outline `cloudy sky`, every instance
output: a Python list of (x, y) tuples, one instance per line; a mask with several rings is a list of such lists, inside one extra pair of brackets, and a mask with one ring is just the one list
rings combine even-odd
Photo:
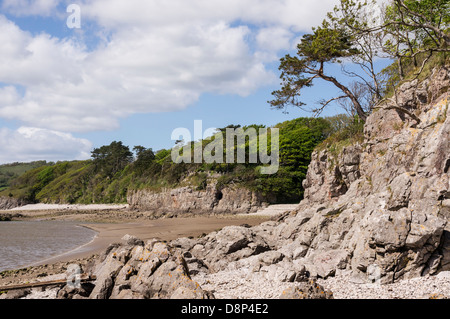
[[(337, 4), (337, 0), (86, 0), (79, 1), (49, 0), (2, 0), (0, 4), (0, 163), (18, 161), (87, 159), (92, 149), (119, 139), (129, 146), (140, 145), (157, 149), (172, 147), (171, 133), (175, 128), (185, 127), (193, 131), (194, 120), (203, 120), (204, 129), (211, 127), (223, 127), (230, 124), (272, 124), (311, 114), (291, 108), (288, 115), (271, 109), (266, 101), (271, 100), (271, 92), (279, 88), (278, 61), (287, 53), (293, 53), (301, 35), (320, 23), (328, 12)], [(324, 97), (316, 92), (330, 92), (330, 88), (318, 87), (304, 98), (312, 103)], [(76, 28), (76, 11), (67, 10), (74, 3), (80, 10), (80, 28)]]

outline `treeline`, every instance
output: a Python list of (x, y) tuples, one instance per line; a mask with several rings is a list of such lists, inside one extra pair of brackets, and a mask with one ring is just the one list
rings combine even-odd
[[(300, 118), (278, 124), (280, 145), (279, 149), (280, 159), (278, 173), (271, 175), (260, 174), (261, 163), (204, 163), (174, 163), (171, 155), (172, 149), (165, 149), (154, 152), (151, 148), (135, 145), (132, 149), (119, 141), (94, 149), (90, 160), (52, 163), (30, 170), (13, 180), (8, 188), (0, 192), (0, 196), (12, 196), (32, 202), (61, 203), (125, 203), (128, 190), (147, 188), (157, 191), (166, 188), (189, 186), (199, 190), (205, 189), (212, 179), (222, 188), (230, 184), (258, 191), (276, 198), (278, 202), (297, 202), (302, 198), (303, 192), (302, 184), (315, 147), (338, 132), (360, 125), (354, 118), (343, 115), (326, 118)], [(204, 148), (210, 141), (197, 141), (188, 143), (193, 149), (199, 145)], [(242, 127), (246, 131), (249, 127), (264, 128), (262, 124)], [(245, 148), (249, 147), (252, 141), (247, 138)], [(226, 127), (217, 132), (226, 133)], [(240, 125), (233, 125), (234, 129)]]

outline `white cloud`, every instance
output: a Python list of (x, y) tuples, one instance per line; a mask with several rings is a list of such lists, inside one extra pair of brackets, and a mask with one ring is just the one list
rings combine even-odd
[(209, 92), (224, 94), (248, 95), (262, 85), (269, 83), (276, 78), (251, 51), (245, 40), (250, 30), (244, 26), (232, 27), (222, 22), (205, 25), (176, 25), (161, 27), (157, 30), (133, 28), (116, 32), (106, 46), (90, 52), (73, 41), (56, 39), (44, 34), (34, 37), (23, 31), (5, 18), (0, 18), (0, 28), (8, 31), (0, 35), (0, 42), (9, 44), (0, 54), (0, 82), (17, 84), (25, 88), (25, 93), (21, 97), (15, 92), (15, 99), (4, 99), (5, 94), (11, 97), (11, 89), (0, 91), (0, 117), (22, 121), (29, 125), (73, 132), (116, 129), (120, 118), (138, 112), (158, 112), (178, 110), (186, 107), (196, 101), (202, 93)]
[(43, 129), (28, 127), (21, 127), (17, 130), (13, 130), (6, 128), (0, 128), (0, 163), (5, 163), (19, 161), (46, 160), (54, 161), (63, 160), (72, 160), (76, 159), (80, 160), (89, 158), (92, 145), (88, 140), (76, 138), (72, 135), (68, 133), (64, 133)]
[(268, 28), (264, 28), (260, 30), (256, 38), (258, 45), (261, 49), (264, 49), (276, 52), (276, 51), (284, 49), (289, 49), (291, 44), (292, 34), (289, 30), (281, 27), (270, 27)]
[(40, 15), (45, 16), (49, 16), (55, 13), (59, 0), (3, 0), (2, 6), (2, 10), (18, 16)]
[[(16, 121), (24, 125), (16, 130), (0, 128), (0, 162), (12, 161), (81, 159), (89, 157), (92, 144), (87, 140), (75, 138), (71, 133), (118, 129), (121, 118), (137, 113), (166, 112), (183, 109), (196, 102), (203, 93), (249, 95), (265, 85), (277, 82), (277, 77), (265, 65), (280, 59), (277, 55), (280, 50), (292, 49), (300, 31), (310, 31), (312, 26), (318, 25), (337, 0), (226, 0), (104, 0), (78, 1), (81, 8), (81, 30), (74, 30), (72, 38), (57, 38), (44, 32), (27, 32), (0, 13), (0, 118)], [(30, 16), (59, 17), (62, 27), (67, 14), (63, 6), (73, 2), (66, 0), (3, 0), (1, 10), (11, 16)], [(98, 46), (89, 48), (85, 40), (93, 37), (99, 38)]]
[(81, 5), (83, 14), (98, 21), (103, 26), (113, 29), (118, 29), (130, 26), (155, 26), (168, 25), (176, 23), (180, 24), (205, 22), (226, 21), (238, 21), (258, 25), (280, 25), (293, 28), (297, 31), (309, 31), (311, 27), (321, 22), (325, 16), (326, 12), (331, 11), (338, 1), (334, 0), (282, 0), (278, 1), (268, 0), (188, 0), (129, 0), (125, 1), (119, 0), (101, 0), (91, 1), (87, 0)]
[[(246, 0), (126, 0), (80, 1), (82, 23), (81, 30), (74, 30), (72, 38), (57, 38), (43, 32), (27, 32), (4, 16), (0, 15), (0, 118), (17, 121), (28, 127), (39, 127), (45, 131), (31, 131), (35, 134), (48, 133), (40, 136), (55, 137), (56, 132), (85, 132), (118, 129), (121, 118), (137, 113), (164, 112), (183, 109), (195, 103), (203, 93), (249, 95), (265, 85), (277, 83), (277, 77), (265, 65), (278, 60), (277, 51), (291, 48), (300, 31), (310, 31), (311, 27), (320, 23), (327, 12), (336, 4), (336, 0)], [(61, 17), (62, 4), (55, 0), (3, 0), (2, 10), (16, 16), (36, 15)], [(88, 49), (83, 39), (104, 34), (96, 47)], [(3, 131), (3, 143), (6, 137), (26, 140), (21, 132)], [(23, 143), (24, 150), (31, 144)]]
[[(98, 0), (81, 3), (82, 20), (95, 20), (109, 36), (108, 41), (89, 52), (84, 45), (75, 39), (58, 39), (43, 33), (34, 36), (0, 15), (0, 42), (2, 46), (0, 53), (0, 81), (9, 85), (20, 85), (25, 89), (21, 97), (10, 88), (0, 91), (0, 117), (21, 121), (27, 125), (71, 132), (82, 132), (100, 130), (112, 130), (118, 128), (120, 119), (134, 113), (162, 112), (182, 109), (192, 104), (204, 93), (235, 94), (247, 96), (262, 86), (276, 82), (277, 76), (265, 68), (265, 63), (277, 60), (276, 51), (290, 46), (293, 35), (292, 30), (305, 30), (318, 23), (335, 1), (295, 0), (273, 1), (265, 0), (231, 1), (205, 0), (144, 0)], [(16, 5), (11, 1), (4, 1), (3, 6), (20, 14), (25, 10), (29, 13), (45, 14), (57, 5), (57, 1), (22, 1)], [(257, 24), (256, 30), (244, 24)], [(252, 40), (257, 44), (255, 49), (248, 43)]]

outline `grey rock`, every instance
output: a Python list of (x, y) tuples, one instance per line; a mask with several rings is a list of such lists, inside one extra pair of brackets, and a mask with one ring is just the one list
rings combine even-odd
[(288, 263), (285, 263), (281, 264), (273, 264), (266, 266), (261, 267), (260, 272), (265, 273), (267, 279), (271, 280), (275, 280), (281, 282), (294, 282), (297, 276), (297, 273), (294, 268), (292, 264)]
[(335, 274), (336, 269), (344, 269), (346, 266), (348, 261), (349, 255), (348, 251), (344, 250), (333, 250), (324, 252), (313, 255), (313, 263), (316, 269), (317, 275), (322, 278), (326, 278), (330, 276)]
[(184, 297), (189, 298), (202, 299), (206, 299), (211, 296), (202, 290), (198, 283), (194, 282), (190, 277), (186, 266), (182, 259), (174, 257), (168, 260), (159, 267), (158, 267), (154, 273), (144, 284), (144, 289), (139, 292), (147, 299), (155, 298), (162, 299), (172, 298), (177, 299)]
[(91, 299), (108, 299), (111, 295), (114, 284), (115, 278), (121, 269), (124, 265), (123, 261), (119, 260), (116, 250), (113, 250), (97, 268), (95, 274), (97, 278), (95, 281), (95, 287), (92, 291), (89, 297)]
[[(407, 82), (401, 85), (398, 90), (397, 100), (397, 104), (403, 107), (408, 109), (413, 108), (416, 106), (416, 92), (418, 85), (418, 81), (417, 79), (411, 82)], [(421, 95), (423, 95), (423, 92), (421, 92)]]
[(20, 299), (25, 297), (31, 293), (31, 289), (29, 288), (25, 288), (27, 289), (20, 289), (10, 290), (6, 293), (0, 295), (0, 299)]
[(268, 251), (270, 248), (263, 238), (250, 229), (245, 227), (235, 226), (230, 226), (224, 228), (218, 232), (214, 232), (203, 238), (202, 243), (204, 248), (201, 250), (191, 251), (194, 256), (200, 259), (203, 259), (211, 270), (216, 271), (226, 268), (230, 262), (242, 259)]
[[(130, 240), (124, 240), (125, 245), (115, 244), (110, 246), (98, 259), (93, 274), (97, 276), (96, 280), (88, 287), (81, 289), (66, 286), (58, 292), (58, 299), (81, 299), (89, 297), (91, 299), (136, 299), (159, 298), (214, 298), (213, 294), (204, 290), (195, 282), (191, 279), (188, 266), (182, 254), (176, 251), (174, 247), (156, 240), (149, 240), (144, 246), (142, 241), (136, 238)], [(132, 241), (136, 246), (129, 245)]]
[(411, 212), (405, 208), (395, 212), (381, 211), (375, 210), (369, 213), (369, 214), (364, 221), (362, 226), (370, 235), (369, 240), (369, 244), (375, 246), (381, 246), (386, 247), (387, 250), (395, 250), (405, 245), (407, 237), (408, 236), (411, 222)]
[(410, 174), (405, 173), (398, 176), (392, 181), (388, 187), (390, 193), (390, 197), (388, 203), (388, 209), (393, 210), (397, 210), (403, 207), (407, 207), (408, 206), (411, 189), (412, 182)]
[(293, 260), (294, 260), (305, 257), (308, 251), (309, 247), (298, 242), (300, 241), (294, 241), (285, 245), (281, 248), (278, 251), (282, 253), (286, 256)]
[(123, 236), (121, 240), (127, 245), (135, 246), (140, 245), (138, 246), (143, 246), (144, 244), (144, 242), (140, 239), (134, 236), (127, 234), (124, 236)]
[(258, 261), (263, 265), (270, 265), (275, 264), (281, 261), (284, 257), (284, 256), (281, 252), (275, 251), (269, 251), (258, 255)]
[(326, 290), (314, 280), (309, 280), (311, 281), (301, 283), (294, 287), (289, 288), (283, 291), (279, 298), (280, 299), (334, 299), (332, 292)]
[(315, 151), (304, 183), (305, 197), (296, 210), (297, 214), (290, 214), (278, 223), (258, 228), (258, 232), (270, 245), (271, 249), (277, 250), (292, 260), (304, 262), (310, 277), (327, 277), (344, 268), (350, 269), (363, 283), (375, 280), (385, 283), (426, 274), (433, 274), (450, 267), (449, 246), (450, 241), (445, 230), (450, 212), (447, 202), (450, 198), (449, 158), (448, 154), (450, 135), (450, 117), (445, 117), (446, 99), (450, 85), (449, 69), (433, 70), (433, 75), (422, 84), (417, 81), (403, 84), (397, 97), (398, 104), (416, 112), (420, 118), (420, 124), (395, 110), (384, 110), (374, 111), (367, 120), (364, 129), (365, 143), (345, 147), (338, 153), (325, 150)]
[(8, 210), (16, 208), (27, 204), (29, 203), (23, 200), (11, 197), (0, 197), (0, 210)]
[(446, 272), (450, 271), (450, 232), (445, 230), (442, 236), (442, 243), (440, 249), (441, 254), (443, 257), (441, 261), (441, 271)]
[(88, 299), (88, 298), (92, 292), (94, 285), (91, 283), (83, 283), (78, 287), (71, 285), (67, 285), (57, 291), (56, 298), (59, 299)]

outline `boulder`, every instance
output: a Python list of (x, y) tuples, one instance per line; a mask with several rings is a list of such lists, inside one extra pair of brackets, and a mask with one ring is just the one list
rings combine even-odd
[(111, 295), (115, 280), (120, 271), (125, 264), (125, 260), (123, 257), (124, 251), (120, 246), (115, 249), (114, 248), (101, 264), (96, 267), (95, 273), (96, 279), (94, 284), (95, 286), (92, 291), (89, 297), (92, 299), (108, 299)]
[(260, 235), (258, 235), (250, 228), (238, 226), (228, 226), (217, 232), (212, 233), (203, 238), (200, 242), (202, 249), (192, 249), (191, 252), (194, 256), (204, 261), (208, 268), (214, 271), (218, 271), (226, 268), (230, 262), (246, 258), (270, 250), (269, 246)]
[(345, 250), (331, 250), (315, 254), (313, 258), (313, 264), (315, 268), (315, 271), (319, 277), (326, 279), (328, 277), (334, 275), (337, 269), (345, 269), (349, 258), (349, 253)]
[(308, 281), (299, 283), (294, 286), (287, 289), (283, 291), (279, 298), (280, 299), (334, 299), (332, 292), (326, 290), (314, 280), (310, 280)]
[(136, 246), (144, 246), (144, 242), (140, 239), (134, 236), (127, 234), (123, 236), (121, 240), (125, 245)]
[(88, 287), (82, 287), (82, 289), (74, 289), (67, 285), (58, 292), (58, 298), (65, 299), (80, 299), (88, 297), (92, 299), (148, 299), (152, 298), (169, 299), (187, 298), (192, 299), (206, 299), (214, 298), (213, 294), (204, 290), (195, 282), (191, 278), (188, 266), (182, 254), (169, 244), (154, 240), (149, 240), (145, 244), (139, 239), (127, 236), (123, 239), (124, 244), (113, 244), (98, 258), (97, 263), (93, 268), (93, 274), (98, 278)]
[(29, 288), (25, 288), (27, 289), (20, 289), (10, 290), (6, 293), (4, 293), (0, 295), (0, 299), (20, 299), (25, 297), (31, 293), (31, 289)]

